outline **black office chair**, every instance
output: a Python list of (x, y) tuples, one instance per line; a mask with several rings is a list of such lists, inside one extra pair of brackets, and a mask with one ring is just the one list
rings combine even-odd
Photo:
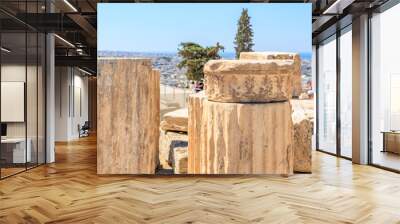
[(89, 121), (85, 121), (84, 125), (80, 127), (80, 125), (78, 125), (79, 133), (79, 138), (83, 137), (87, 137), (89, 134), (90, 125)]

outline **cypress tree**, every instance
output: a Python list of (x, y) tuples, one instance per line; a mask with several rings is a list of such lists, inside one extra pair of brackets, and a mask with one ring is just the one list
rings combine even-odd
[(237, 27), (237, 31), (234, 43), (235, 45), (236, 58), (239, 58), (240, 54), (240, 52), (248, 52), (253, 51), (252, 48), (254, 44), (253, 41), (253, 33), (252, 26), (250, 22), (251, 17), (248, 14), (248, 9), (242, 9), (242, 12), (239, 20), (238, 21)]

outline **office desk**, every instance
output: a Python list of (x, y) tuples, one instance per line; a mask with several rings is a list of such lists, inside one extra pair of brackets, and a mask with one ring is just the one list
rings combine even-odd
[(398, 131), (384, 131), (383, 133), (382, 131), (383, 137), (383, 152), (390, 152), (398, 154), (400, 154), (400, 132)]
[(32, 143), (30, 138), (27, 138), (26, 142), (28, 143), (25, 152), (25, 138), (8, 138), (4, 139), (1, 139), (1, 147), (2, 153), (1, 151), (2, 159), (6, 159), (6, 163), (12, 163), (16, 164), (28, 162), (31, 162), (31, 145)]

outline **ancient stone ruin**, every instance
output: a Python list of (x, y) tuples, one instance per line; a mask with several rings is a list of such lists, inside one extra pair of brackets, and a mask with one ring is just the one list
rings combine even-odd
[(187, 132), (188, 118), (188, 112), (187, 108), (180, 108), (182, 109), (175, 110), (164, 114), (163, 119), (161, 122), (160, 126), (161, 130), (168, 131), (172, 131)]
[(173, 171), (174, 174), (183, 174), (187, 173), (187, 162), (188, 158), (187, 154), (188, 140), (187, 130), (188, 120), (188, 112), (187, 108), (184, 108), (166, 113), (162, 118), (160, 126), (160, 136), (159, 159), (158, 168), (160, 169)]
[[(204, 68), (206, 84), (206, 90), (196, 94), (191, 94), (188, 99), (188, 109), (184, 108), (165, 114), (161, 122), (160, 147), (159, 157), (160, 163), (159, 167), (163, 169), (170, 169), (176, 174), (277, 174), (290, 175), (294, 172), (311, 172), (311, 142), (313, 123), (313, 106), (312, 101), (306, 100), (292, 99), (293, 89), (292, 79), (298, 76), (296, 72), (299, 68), (300, 62), (297, 54), (286, 53), (282, 56), (276, 53), (260, 52), (243, 53), (240, 60), (217, 60), (208, 62)], [(292, 59), (286, 55), (293, 55)]]
[(294, 61), (270, 60), (211, 60), (205, 65), (204, 69), (206, 84), (205, 96), (194, 95), (189, 97), (189, 121), (188, 130), (189, 134), (188, 173), (195, 174), (274, 174), (291, 175), (293, 171), (293, 134), (292, 111), (289, 101), (292, 91), (292, 84), (291, 80), (294, 68)]
[(99, 111), (97, 119), (97, 174), (154, 174), (156, 167), (156, 160), (159, 146), (158, 141), (159, 137), (160, 113), (160, 71), (152, 69), (151, 59), (125, 58), (99, 58), (98, 65), (99, 74), (97, 80), (97, 100)]
[(292, 113), (292, 118), (294, 126), (294, 130), (293, 134), (294, 140), (294, 171), (298, 172), (302, 172), (309, 173), (312, 171), (312, 156), (311, 152), (312, 146), (312, 138), (313, 122), (314, 113), (313, 108), (312, 101), (306, 100), (299, 100), (293, 99), (291, 102), (293, 112)]
[(294, 66), (294, 62), (290, 60), (210, 60), (204, 68), (206, 87), (206, 94), (209, 101), (226, 102), (239, 102), (243, 103), (247, 102), (251, 103), (264, 102), (279, 102), (286, 101), (292, 97), (292, 75)]
[(292, 95), (295, 97), (299, 97), (302, 92), (301, 71), (301, 59), (299, 54), (297, 53), (283, 52), (242, 52), (240, 55), (239, 59), (242, 60), (273, 60), (292, 61), (294, 64), (294, 68), (292, 76), (292, 89), (293, 87)]

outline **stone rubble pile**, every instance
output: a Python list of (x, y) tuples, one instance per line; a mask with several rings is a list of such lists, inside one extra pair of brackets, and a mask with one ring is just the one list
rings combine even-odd
[(187, 174), (188, 162), (188, 149), (186, 144), (186, 147), (178, 147), (174, 148), (173, 155), (173, 162), (174, 174)]
[(188, 118), (188, 110), (187, 108), (184, 108), (176, 110), (164, 114), (163, 119), (161, 122), (160, 126), (161, 130), (168, 131), (170, 131), (187, 132)]
[(187, 150), (188, 142), (188, 138), (187, 133), (183, 132), (178, 132), (171, 130), (163, 131), (165, 130), (160, 130), (159, 153), (159, 160), (158, 167), (161, 169), (165, 169), (170, 170), (174, 169), (173, 164), (174, 164), (173, 160), (174, 160), (173, 154), (175, 149), (182, 148), (186, 148)]
[(188, 108), (183, 108), (173, 111), (169, 112), (164, 115), (160, 125), (160, 134), (159, 161), (158, 168), (166, 170), (173, 170), (174, 174), (187, 174), (187, 162), (188, 158), (187, 154), (188, 142), (187, 128), (188, 124)]

